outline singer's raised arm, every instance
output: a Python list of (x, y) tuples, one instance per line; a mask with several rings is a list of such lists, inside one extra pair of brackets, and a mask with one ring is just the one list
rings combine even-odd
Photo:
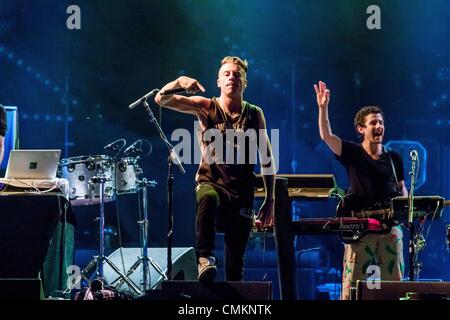
[(195, 79), (184, 76), (181, 76), (175, 80), (166, 84), (158, 93), (155, 97), (155, 101), (158, 105), (172, 109), (181, 112), (195, 115), (200, 118), (208, 110), (210, 103), (210, 99), (200, 96), (187, 97), (182, 95), (172, 94), (166, 94), (166, 92), (175, 89), (184, 89), (184, 91), (205, 92), (204, 87)]
[(342, 152), (342, 140), (332, 132), (332, 131), (328, 114), (328, 107), (330, 99), (330, 90), (327, 88), (325, 83), (320, 80), (318, 85), (314, 84), (319, 112), (318, 122), (320, 135), (321, 138), (336, 155), (340, 156)]

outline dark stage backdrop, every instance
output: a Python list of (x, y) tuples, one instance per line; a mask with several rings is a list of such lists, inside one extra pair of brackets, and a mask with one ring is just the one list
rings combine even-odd
[[(193, 76), (204, 85), (208, 96), (218, 95), (216, 80), (220, 59), (227, 55), (238, 55), (249, 60), (248, 87), (244, 98), (264, 108), (269, 129), (279, 129), (279, 160), (281, 173), (335, 173), (339, 184), (344, 188), (348, 185), (345, 173), (319, 138), (313, 83), (323, 79), (331, 90), (330, 118), (335, 133), (346, 139), (356, 140), (352, 122), (354, 113), (363, 105), (380, 105), (385, 112), (386, 128), (385, 141), (419, 142), (428, 153), (420, 152), (421, 170), (426, 172), (415, 194), (450, 196), (449, 168), (450, 42), (450, 2), (444, 0), (420, 1), (319, 1), (285, 0), (281, 1), (237, 0), (200, 1), (196, 0), (142, 1), (99, 0), (77, 1), (81, 18), (80, 29), (68, 30), (67, 22), (73, 12), (66, 9), (75, 2), (67, 0), (3, 0), (0, 9), (0, 103), (18, 107), (21, 148), (62, 148), (64, 157), (105, 154), (103, 146), (119, 138), (125, 138), (129, 144), (138, 139), (147, 139), (153, 146), (152, 154), (139, 162), (146, 178), (157, 180), (158, 186), (149, 189), (150, 245), (164, 246), (167, 227), (166, 181), (167, 175), (166, 150), (143, 108), (127, 109), (129, 104), (152, 89), (157, 88), (181, 75)], [(195, 164), (187, 164), (185, 176), (175, 169), (174, 246), (193, 246), (195, 217), (194, 186)], [(118, 246), (118, 226), (122, 232), (123, 245), (137, 246), (139, 239), (138, 227), (139, 209), (136, 194), (128, 194), (107, 205), (107, 221), (111, 250)], [(449, 269), (439, 267), (448, 265), (449, 255), (445, 248), (444, 227), (450, 220), (447, 208), (442, 220), (433, 223), (423, 255), (424, 262), (423, 277), (450, 279)], [(96, 248), (98, 206), (74, 207), (77, 222), (77, 248)], [(158, 108), (151, 102), (151, 106), (168, 136), (178, 127), (194, 132), (193, 117)], [(293, 208), (297, 217), (334, 216), (335, 202), (325, 203), (294, 203)], [(320, 245), (330, 253), (331, 266), (340, 270), (340, 245), (333, 240), (306, 238), (298, 244), (302, 248)], [(366, 24), (371, 14), (366, 12), (369, 5), (378, 5), (381, 11), (380, 29), (370, 30)], [(409, 189), (409, 161), (405, 151), (405, 174)]]

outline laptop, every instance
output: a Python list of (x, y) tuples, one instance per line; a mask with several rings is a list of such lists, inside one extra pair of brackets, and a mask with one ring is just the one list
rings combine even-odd
[(61, 150), (11, 150), (9, 156), (5, 177), (5, 179), (36, 180), (48, 180), (52, 181), (56, 179), (56, 177)]

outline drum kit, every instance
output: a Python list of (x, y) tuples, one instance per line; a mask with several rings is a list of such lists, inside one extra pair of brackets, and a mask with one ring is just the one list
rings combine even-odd
[[(100, 205), (99, 230), (100, 241), (99, 248), (99, 255), (94, 257), (83, 270), (81, 276), (90, 282), (95, 279), (105, 281), (103, 270), (104, 264), (108, 264), (118, 275), (119, 286), (125, 283), (138, 295), (144, 294), (146, 290), (150, 290), (150, 278), (149, 265), (153, 266), (157, 272), (165, 278), (165, 273), (147, 253), (148, 220), (147, 213), (147, 187), (155, 187), (157, 183), (153, 180), (150, 181), (143, 177), (143, 172), (138, 163), (142, 156), (142, 140), (137, 141), (124, 151), (125, 157), (117, 157), (127, 143), (124, 139), (120, 139), (104, 147), (108, 150), (116, 151), (115, 156), (101, 155), (80, 156), (62, 159), (59, 166), (59, 176), (69, 181), (69, 200), (73, 206)], [(105, 232), (104, 203), (115, 201), (117, 197), (128, 194), (140, 194), (142, 191), (142, 198), (143, 220), (138, 221), (140, 228), (141, 256), (133, 266), (127, 272), (123, 272), (104, 255), (104, 236)], [(142, 279), (139, 287), (128, 278), (139, 266), (142, 262)], [(150, 150), (147, 155), (151, 153), (151, 146), (149, 142)], [(95, 266), (95, 272), (90, 272)]]
[[(149, 181), (143, 177), (143, 173), (137, 162), (143, 157), (142, 141), (147, 142), (150, 150), (144, 157), (150, 154), (152, 150), (151, 144), (145, 140), (138, 140), (124, 150), (124, 158), (117, 158), (126, 144), (125, 139), (119, 139), (107, 145), (103, 149), (115, 152), (113, 157), (103, 155), (85, 156), (63, 159), (60, 164), (60, 177), (68, 180), (70, 190), (69, 197), (73, 206), (82, 205), (100, 204), (99, 230), (100, 238), (99, 255), (94, 257), (81, 273), (84, 279), (92, 280), (95, 278), (104, 281), (103, 264), (109, 265), (119, 276), (114, 282), (118, 281), (117, 288), (125, 283), (138, 295), (144, 295), (146, 291), (155, 288), (150, 288), (150, 264), (166, 280), (171, 280), (172, 264), (173, 219), (173, 189), (174, 177), (172, 169), (174, 163), (178, 167), (181, 173), (185, 173), (182, 163), (172, 145), (167, 138), (146, 100), (159, 93), (159, 89), (154, 89), (128, 106), (130, 110), (142, 104), (150, 117), (150, 122), (155, 126), (168, 150), (167, 162), (168, 166), (167, 192), (168, 196), (168, 221), (167, 244), (167, 270), (166, 274), (147, 254), (147, 230), (148, 226), (147, 211), (147, 187), (156, 185), (155, 181)], [(104, 202), (115, 201), (116, 197), (125, 194), (138, 193), (142, 191), (143, 220), (138, 221), (140, 228), (140, 235), (142, 255), (124, 275), (104, 254)], [(142, 278), (139, 289), (128, 277), (142, 264)], [(97, 271), (88, 278), (87, 276), (95, 265)], [(170, 94), (169, 90), (164, 94)], [(177, 93), (181, 89), (176, 89)]]
[(138, 159), (134, 157), (127, 157), (116, 159), (106, 155), (95, 155), (91, 156), (82, 156), (63, 159), (60, 163), (60, 167), (61, 177), (67, 179), (70, 187), (69, 196), (72, 206), (100, 204), (100, 184), (93, 182), (93, 177), (103, 176), (106, 178), (104, 188), (104, 197), (103, 201), (106, 203), (116, 200), (116, 196), (138, 193), (143, 187), (142, 180), (143, 173), (138, 163)]

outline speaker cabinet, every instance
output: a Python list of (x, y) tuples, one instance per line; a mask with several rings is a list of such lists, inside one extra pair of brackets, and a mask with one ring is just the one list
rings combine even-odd
[(47, 255), (50, 242), (61, 215), (65, 210), (67, 202), (64, 196), (47, 194), (37, 195), (33, 195), (9, 194), (11, 195), (0, 195), (0, 278), (37, 278)]
[[(120, 291), (133, 291), (126, 282), (121, 281), (121, 277), (114, 269), (114, 266), (118, 269), (124, 274), (128, 276), (129, 280), (138, 288), (141, 288), (141, 283), (143, 279), (143, 261), (141, 258), (141, 248), (119, 248), (108, 257), (110, 262), (114, 265), (113, 267), (106, 261), (104, 263), (104, 277), (107, 283)], [(197, 280), (198, 273), (195, 250), (191, 247), (172, 248), (172, 279), (181, 280)], [(149, 266), (149, 289), (155, 289), (159, 288), (167, 271), (167, 248), (148, 248)], [(122, 254), (123, 256), (123, 264), (122, 261)]]
[(43, 299), (43, 293), (40, 279), (34, 278), (0, 278), (0, 300), (38, 300)]
[(448, 297), (450, 297), (450, 282), (432, 282), (398, 281), (380, 281), (379, 285), (380, 285), (379, 289), (373, 288), (372, 282), (362, 281), (357, 281), (356, 300), (398, 300), (406, 296), (406, 293), (411, 292), (422, 294), (444, 294)]
[(239, 281), (217, 282), (205, 283), (197, 281), (162, 281), (162, 296), (169, 299), (182, 300), (272, 300), (272, 283), (268, 281)]

